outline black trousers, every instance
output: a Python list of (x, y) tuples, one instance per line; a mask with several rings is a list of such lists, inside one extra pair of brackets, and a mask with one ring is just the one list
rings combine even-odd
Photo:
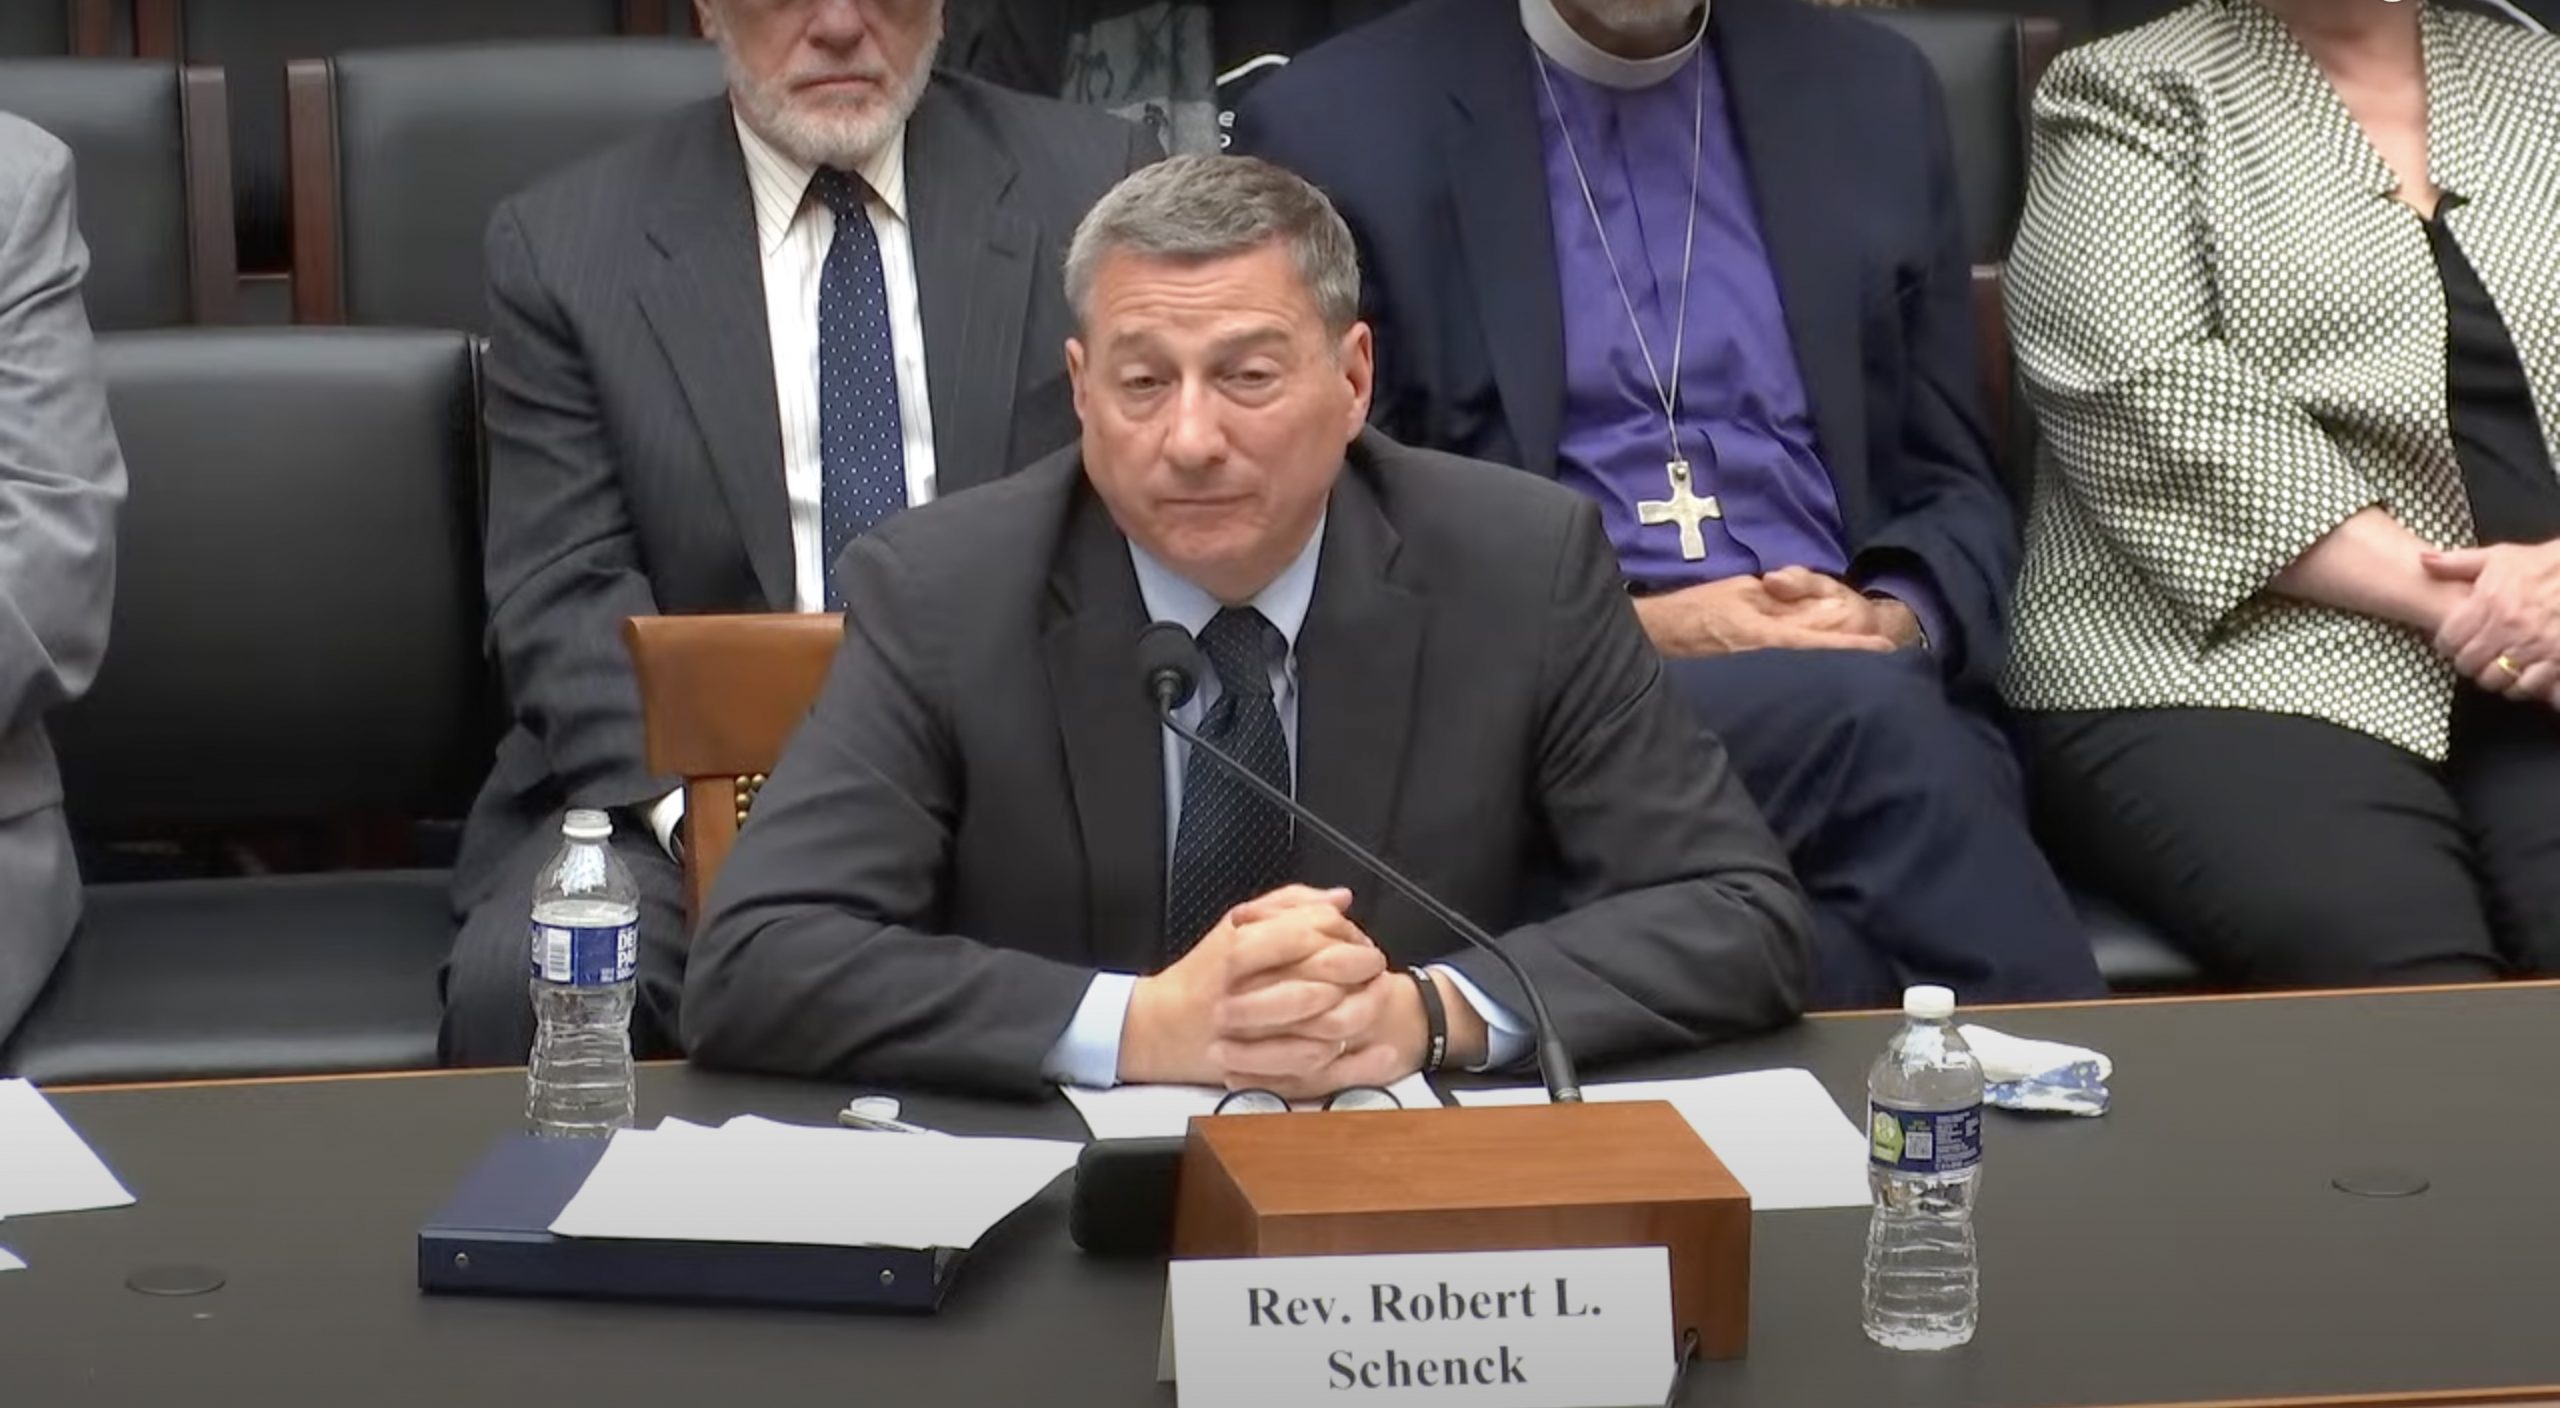
[(1910, 982), (1945, 983), (1966, 1003), (2092, 997), (2104, 992), (2082, 925), (2029, 831), (2019, 768), (2006, 740), (1986, 718), (1951, 702), (1926, 656), (1842, 651), (1758, 651), (1723, 657), (1666, 661), (1666, 675), (1704, 725), (1724, 742), (1741, 780), (1775, 830), (1815, 907), (1817, 956), (1814, 1004), (1826, 1008), (1893, 1005)]
[(2324, 721), (2249, 710), (2166, 709), (2024, 716), (2046, 836), (2067, 871), (2151, 922), (2219, 978), (2246, 985), (2355, 985), (2484, 979), (2510, 972), (2560, 973), (2560, 714), (2464, 688), (2455, 707), (2450, 758), (2440, 767), (2383, 741)]
[[(439, 1042), (441, 1059), (447, 1066), (503, 1066), (526, 1062), (535, 1032), (530, 986), (530, 907), (538, 874), (562, 845), (559, 817), (519, 840), (484, 892), (458, 897), (459, 934), (441, 975), (444, 1008)], [(613, 846), (632, 871), (641, 893), (641, 941), (632, 1027), (633, 1052), (644, 1057), (677, 1055), (676, 1015), (688, 929), (683, 874), (636, 813), (616, 814)]]

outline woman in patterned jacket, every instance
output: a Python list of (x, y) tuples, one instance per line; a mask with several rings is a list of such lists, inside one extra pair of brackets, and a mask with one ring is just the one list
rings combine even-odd
[(2152, 24), (2063, 55), (2038, 90), (2032, 186), (2008, 281), (2019, 362), (2046, 441), (2027, 536), (2008, 691), (2033, 745), (2041, 805), (2064, 866), (2147, 917), (2225, 981), (2280, 984), (2440, 981), (2560, 969), (2560, 307), (2560, 38), (2418, 0), (2199, 0)]

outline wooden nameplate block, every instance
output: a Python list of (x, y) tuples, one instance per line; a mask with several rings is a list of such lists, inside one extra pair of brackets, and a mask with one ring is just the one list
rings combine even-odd
[(1524, 1250), (1661, 1245), (1669, 1249), (1674, 1336), (1696, 1329), (1701, 1354), (1710, 1359), (1740, 1358), (1748, 1340), (1751, 1207), (1747, 1192), (1667, 1102), (1619, 1103), (1254, 1115), (1195, 1119), (1189, 1127), (1177, 1198), (1173, 1255), (1184, 1259)]

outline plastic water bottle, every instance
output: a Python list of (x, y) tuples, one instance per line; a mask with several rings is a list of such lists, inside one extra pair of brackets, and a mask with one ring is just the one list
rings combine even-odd
[(628, 868), (611, 847), (611, 819), (602, 811), (574, 810), (563, 823), (564, 845), (538, 877), (531, 916), (531, 997), (538, 1025), (528, 1070), (528, 1121), (537, 1135), (600, 1136), (632, 1124), (635, 1096), (629, 1031), (638, 943), (638, 888)]
[(1979, 1063), (1953, 1024), (1955, 996), (1945, 987), (1915, 985), (1903, 996), (1906, 1022), (1871, 1069), (1869, 1079), (1870, 1183), (1873, 1201), (1864, 1268), (1864, 1328), (1871, 1339), (1892, 1349), (1949, 1349), (1967, 1343), (1976, 1331), (1979, 1269), (1971, 1210), (1980, 1175), (1983, 1075)]

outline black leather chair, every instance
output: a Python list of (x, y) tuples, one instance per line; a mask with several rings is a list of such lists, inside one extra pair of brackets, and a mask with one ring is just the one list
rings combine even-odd
[(134, 0), (134, 30), (142, 56), (226, 66), (232, 80), (236, 218), (242, 261), (252, 271), (282, 270), (290, 260), (287, 238), (284, 68), (288, 61), (367, 47), (522, 38), (599, 36), (617, 33), (664, 35), (670, 9), (689, 0)]
[(1912, 40), (1936, 69), (1944, 94), (1972, 259), (1981, 264), (2004, 260), (2023, 205), (2028, 107), (2033, 88), (2060, 45), (2060, 29), (2049, 20), (2004, 15), (1915, 10), (1860, 11), (1861, 15)]
[(68, 6), (57, 0), (0, 0), (0, 55), (15, 56), (63, 55), (72, 52), (71, 19)]
[(1925, 8), (2004, 13), (2052, 20), (2058, 25), (2063, 45), (2073, 45), (2140, 25), (2176, 9), (2187, 0), (1917, 0)]
[[(487, 764), (492, 730), (479, 634), (477, 344), (462, 332), (280, 328), (138, 333), (102, 338), (102, 359), (130, 476), (110, 653), (91, 694), (52, 720), (74, 834), (89, 836), (147, 826), (239, 828), (348, 819), (458, 816)], [(395, 870), (90, 884), (80, 932), (1, 1064), (40, 1081), (116, 1080), (429, 1067), (436, 1061), (437, 973), (455, 928), (441, 871)]]
[(0, 59), (0, 108), (44, 128), (71, 148), (76, 166), (79, 219), (93, 261), (83, 294), (92, 328), (106, 331), (228, 321), (238, 276), (228, 204), (228, 141), (223, 74), (217, 69), (187, 69), (151, 61), (84, 58)]
[(104, 55), (110, 52), (115, 38), (114, 7), (110, 0), (0, 0), (0, 56)]
[(2112, 993), (2131, 994), (2194, 992), (2208, 985), (2203, 970), (2157, 931), (2106, 899), (2076, 889), (2071, 896), (2090, 938), (2100, 971)]
[(633, 38), (377, 49), (294, 63), (289, 72), (296, 322), (486, 328), (483, 252), (489, 213), (507, 196), (683, 105), (719, 93), (724, 85), (718, 50), (698, 40)]

